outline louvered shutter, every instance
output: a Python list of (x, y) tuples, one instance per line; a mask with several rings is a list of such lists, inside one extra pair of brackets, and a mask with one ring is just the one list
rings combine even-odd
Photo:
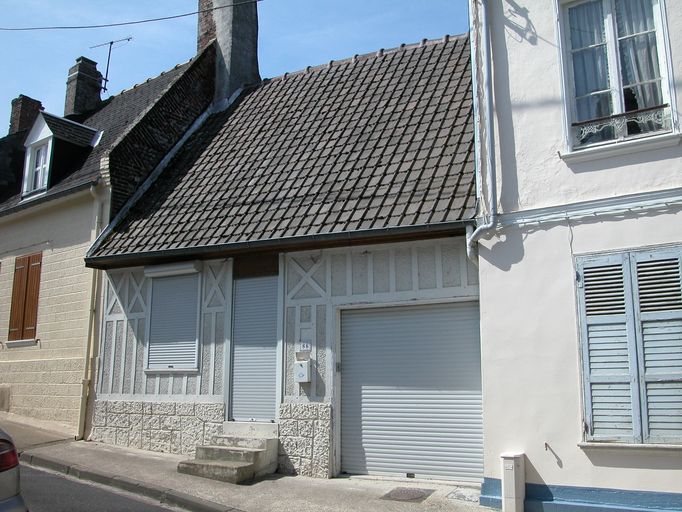
[(185, 275), (153, 278), (152, 287), (152, 298), (149, 343), (148, 356), (148, 368), (153, 369), (194, 369), (198, 367), (198, 300), (199, 274), (195, 273)]
[(639, 394), (637, 383), (637, 368), (636, 345), (630, 281), (630, 266), (628, 256), (623, 254), (581, 259), (578, 263), (580, 277), (579, 298), (581, 318), (582, 349), (586, 429), (588, 439), (630, 442), (641, 441)]
[(632, 257), (633, 270), (636, 264), (636, 275), (632, 277), (638, 311), (637, 334), (640, 357), (639, 368), (639, 382), (642, 399), (642, 417), (644, 440), (648, 442), (661, 443), (682, 441), (682, 294), (681, 249), (648, 253), (635, 253)]
[(42, 257), (42, 253), (16, 257), (11, 307), (8, 340), (12, 341), (26, 339), (35, 339), (37, 330), (37, 316)]
[(16, 257), (15, 264), (11, 308), (8, 339), (10, 341), (23, 339), (23, 327), (26, 297), (26, 289), (28, 280), (30, 256)]
[(37, 331), (37, 319), (38, 305), (42, 259), (42, 253), (38, 253), (30, 256), (29, 261), (24, 312), (22, 339), (35, 339)]

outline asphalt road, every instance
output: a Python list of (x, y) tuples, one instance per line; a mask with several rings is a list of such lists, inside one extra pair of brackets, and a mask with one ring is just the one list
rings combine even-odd
[(22, 495), (31, 512), (167, 512), (179, 510), (162, 507), (153, 501), (143, 498), (136, 498), (131, 495), (82, 482), (60, 475), (39, 470), (34, 468), (21, 466), (21, 479)]

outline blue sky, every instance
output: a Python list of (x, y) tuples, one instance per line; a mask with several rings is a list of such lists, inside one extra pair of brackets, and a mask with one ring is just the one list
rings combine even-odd
[[(261, 76), (269, 77), (338, 59), (418, 41), (423, 38), (437, 38), (447, 34), (459, 34), (467, 31), (467, 0), (262, 0), (259, 4), (259, 56)], [(175, 20), (116, 28), (60, 31), (15, 32), (0, 31), (0, 47), (3, 51), (0, 91), (0, 137), (7, 132), (11, 100), (22, 93), (42, 101), (47, 112), (62, 115), (67, 72), (77, 57), (83, 55), (98, 62), (103, 74), (106, 66), (107, 47), (90, 49), (97, 44), (132, 36), (132, 41), (114, 48), (111, 61), (109, 90), (105, 95), (117, 93), (191, 58), (196, 51), (196, 15)], [(197, 10), (197, 0), (2, 0), (0, 27), (11, 27), (112, 23), (180, 14)]]

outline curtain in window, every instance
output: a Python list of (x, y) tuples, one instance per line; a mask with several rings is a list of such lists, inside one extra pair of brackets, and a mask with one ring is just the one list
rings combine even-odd
[(616, 16), (622, 79), (624, 108), (625, 112), (661, 105), (663, 101), (661, 87), (660, 72), (652, 0), (616, 0)]
[[(575, 94), (576, 122), (611, 116), (613, 112), (609, 80), (609, 74), (603, 5), (602, 0), (596, 0), (578, 5), (569, 9), (569, 21)], [(608, 127), (600, 132), (590, 136), (590, 143), (613, 138), (613, 130)]]

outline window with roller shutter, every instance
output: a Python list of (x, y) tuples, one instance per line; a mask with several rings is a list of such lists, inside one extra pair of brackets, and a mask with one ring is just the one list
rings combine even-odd
[(8, 337), (8, 341), (35, 339), (37, 334), (37, 317), (42, 257), (42, 253), (16, 257), (15, 266)]
[(583, 371), (584, 382), (585, 430), (587, 440), (639, 443), (681, 443), (682, 437), (682, 247), (657, 250), (635, 251), (618, 254), (583, 257), (577, 259)]

